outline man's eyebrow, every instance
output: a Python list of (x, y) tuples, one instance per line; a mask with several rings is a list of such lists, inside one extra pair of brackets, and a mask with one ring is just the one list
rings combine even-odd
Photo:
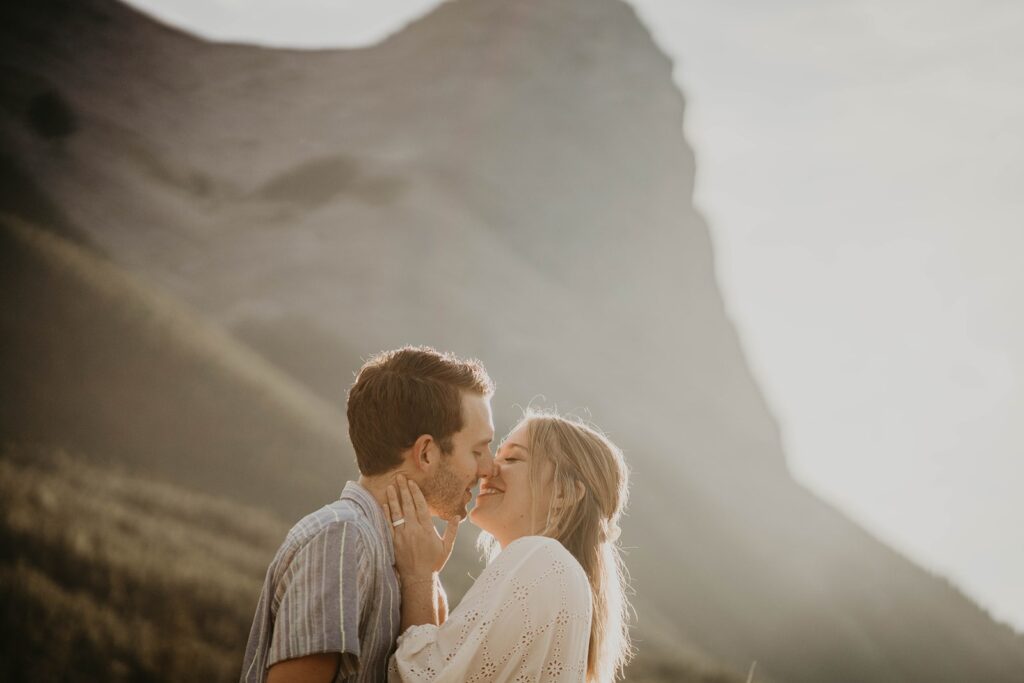
[(476, 444), (477, 446), (486, 445), (490, 444), (493, 440), (493, 436), (488, 438), (482, 439)]

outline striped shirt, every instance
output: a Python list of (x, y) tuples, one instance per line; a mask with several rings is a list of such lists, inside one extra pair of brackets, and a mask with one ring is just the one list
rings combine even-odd
[(356, 482), (347, 482), (340, 499), (303, 518), (291, 529), (269, 567), (256, 611), (244, 659), (240, 683), (265, 683), (268, 667), (280, 661), (320, 653), (340, 653), (342, 663), (334, 683), (385, 681), (388, 659), (393, 650), (400, 626), (400, 590), (395, 570), (393, 542), (382, 509), (370, 493)]

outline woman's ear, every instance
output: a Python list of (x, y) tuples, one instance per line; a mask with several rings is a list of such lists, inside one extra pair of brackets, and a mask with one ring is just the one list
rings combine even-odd
[(574, 480), (573, 499), (572, 504), (576, 504), (580, 502), (583, 498), (585, 493), (585, 488), (582, 482), (578, 480)]
[(566, 493), (555, 496), (554, 505), (556, 509), (561, 509), (573, 506), (582, 500), (585, 490), (581, 481), (574, 480), (571, 487)]

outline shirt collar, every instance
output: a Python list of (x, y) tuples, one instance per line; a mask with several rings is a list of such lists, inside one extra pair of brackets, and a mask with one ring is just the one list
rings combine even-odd
[(349, 501), (361, 510), (370, 522), (372, 527), (379, 535), (385, 549), (388, 565), (394, 565), (394, 547), (389, 522), (385, 517), (383, 508), (368, 490), (355, 481), (347, 481), (341, 495), (341, 499)]

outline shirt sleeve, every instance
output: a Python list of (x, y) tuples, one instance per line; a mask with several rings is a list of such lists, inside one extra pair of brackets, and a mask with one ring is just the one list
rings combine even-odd
[(357, 526), (346, 522), (338, 522), (313, 535), (294, 555), (281, 576), (275, 596), (277, 606), (266, 667), (284, 660), (315, 654), (340, 653), (343, 673), (349, 675), (358, 669), (360, 651), (359, 634), (360, 615), (366, 592), (366, 548)]
[(581, 566), (556, 540), (540, 537), (527, 537), (509, 545), (483, 573), (442, 626), (426, 625), (409, 627), (399, 638), (396, 651), (389, 664), (389, 681), (411, 683), (451, 681), (513, 681), (578, 682), (585, 679), (592, 610), (589, 583)]

